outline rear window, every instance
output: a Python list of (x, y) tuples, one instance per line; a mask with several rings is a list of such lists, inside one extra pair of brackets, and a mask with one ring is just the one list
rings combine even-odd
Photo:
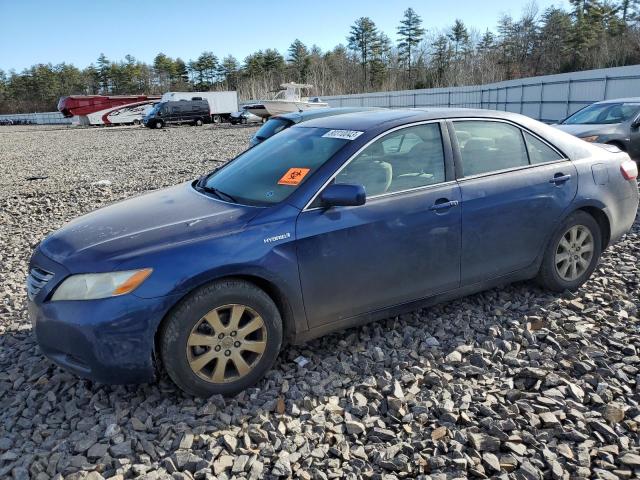
[(522, 134), (520, 129), (507, 123), (492, 121), (455, 121), (454, 126), (461, 153), (464, 177), (528, 165), (529, 161)]
[(271, 137), (294, 124), (295, 123), (291, 121), (283, 118), (271, 118), (256, 132), (255, 137), (261, 141)]

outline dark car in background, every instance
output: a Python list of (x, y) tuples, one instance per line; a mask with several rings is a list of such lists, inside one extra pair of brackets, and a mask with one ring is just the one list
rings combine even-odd
[(544, 287), (553, 291), (577, 290), (592, 274), (603, 250), (619, 240), (633, 225), (638, 205), (637, 165), (623, 152), (606, 150), (521, 115), (492, 110), (437, 109), (385, 110), (336, 115), (294, 125), (201, 178), (107, 206), (75, 220), (41, 241), (30, 260), (27, 284), (28, 309), (38, 345), (57, 364), (80, 375), (105, 383), (132, 383), (152, 381), (160, 365), (180, 388), (195, 395), (234, 394), (256, 383), (270, 369), (284, 343), (298, 344), (332, 331), (383, 318), (514, 281), (535, 278)]
[(555, 126), (559, 129), (576, 136), (586, 141), (614, 145), (623, 151), (627, 152), (632, 159), (640, 162), (640, 97), (602, 101), (592, 104), (576, 112)]
[(166, 101), (157, 103), (145, 116), (143, 120), (144, 125), (150, 128), (161, 128), (170, 124), (191, 124), (197, 126), (201, 126), (210, 119), (209, 103), (205, 100), (201, 99)]
[(379, 108), (353, 107), (340, 107), (336, 108), (330, 108), (312, 109), (280, 115), (271, 118), (254, 134), (250, 140), (250, 146), (254, 146), (260, 143), (278, 133), (296, 124), (325, 117), (357, 112), (375, 110), (379, 110)]

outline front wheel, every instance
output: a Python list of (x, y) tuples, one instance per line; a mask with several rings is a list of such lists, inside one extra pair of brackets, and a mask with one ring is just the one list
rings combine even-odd
[(214, 115), (212, 118), (213, 123), (218, 124), (222, 122), (222, 117), (219, 115)]
[(250, 283), (237, 280), (226, 280), (212, 283), (199, 289), (185, 299), (165, 320), (160, 331), (160, 356), (165, 369), (176, 385), (189, 394), (206, 397), (216, 394), (233, 395), (255, 384), (272, 366), (279, 352), (282, 340), (282, 320), (276, 305), (266, 293)]
[(601, 233), (599, 225), (591, 215), (582, 211), (576, 211), (563, 221), (554, 235), (547, 247), (537, 279), (541, 286), (554, 291), (575, 290), (588, 280), (595, 269), (599, 260), (602, 248)]
[(163, 126), (163, 122), (161, 121), (156, 121), (155, 124), (155, 128), (157, 129), (161, 129)]

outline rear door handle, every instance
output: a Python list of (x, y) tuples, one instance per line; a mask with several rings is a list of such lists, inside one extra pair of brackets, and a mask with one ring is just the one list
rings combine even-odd
[(556, 185), (567, 182), (567, 181), (571, 179), (571, 175), (567, 174), (566, 175), (560, 174), (558, 174), (548, 181), (550, 182), (548, 183), (556, 184)]
[(441, 211), (449, 208), (454, 207), (459, 205), (459, 201), (457, 200), (448, 201), (447, 199), (439, 199), (429, 209), (429, 210), (434, 211)]

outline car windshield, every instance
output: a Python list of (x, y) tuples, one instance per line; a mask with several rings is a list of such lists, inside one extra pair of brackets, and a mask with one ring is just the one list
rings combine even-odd
[(577, 112), (562, 122), (564, 124), (614, 124), (624, 122), (631, 119), (640, 112), (640, 104), (636, 103), (608, 103), (604, 104), (595, 104), (585, 108)]
[(256, 132), (255, 137), (261, 140), (269, 138), (294, 124), (292, 121), (282, 118), (271, 118)]
[(350, 140), (342, 138), (324, 137), (329, 129), (315, 128), (292, 128), (244, 152), (231, 162), (211, 175), (202, 186), (203, 189), (211, 189), (239, 203), (260, 206), (265, 206), (283, 201)]

